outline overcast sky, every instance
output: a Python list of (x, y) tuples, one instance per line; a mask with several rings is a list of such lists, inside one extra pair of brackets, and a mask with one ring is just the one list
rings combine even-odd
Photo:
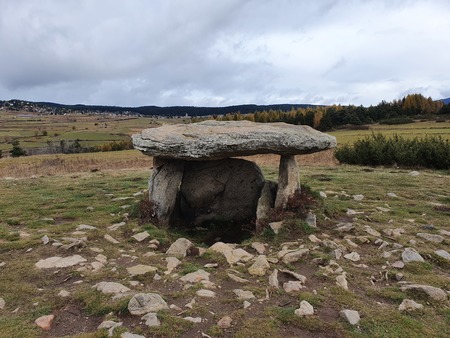
[(343, 104), (368, 105), (399, 98), (409, 93), (418, 92), (436, 99), (450, 97), (450, 0), (178, 0), (0, 0), (0, 100), (17, 99), (74, 103), (130, 106), (153, 105), (167, 106), (174, 105), (219, 106), (248, 103), (265, 104), (280, 103)]

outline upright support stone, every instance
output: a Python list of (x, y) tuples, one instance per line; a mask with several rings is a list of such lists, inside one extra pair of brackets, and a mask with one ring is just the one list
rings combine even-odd
[(274, 206), (275, 198), (276, 191), (277, 187), (276, 183), (269, 181), (265, 181), (261, 194), (258, 200), (257, 208), (256, 213), (256, 224), (259, 225), (265, 220), (269, 218), (270, 212)]
[(286, 156), (282, 155), (280, 159), (279, 169), (278, 184), (278, 189), (276, 198), (275, 203), (275, 208), (285, 209), (289, 198), (295, 194), (295, 192), (300, 190), (299, 175), (299, 169), (296, 161), (295, 156)]
[(168, 225), (176, 204), (179, 191), (182, 180), (184, 167), (184, 162), (179, 160), (167, 160), (156, 157), (153, 158), (153, 168), (152, 175), (149, 181), (149, 200), (154, 203), (153, 211), (154, 211), (156, 217), (162, 225)]

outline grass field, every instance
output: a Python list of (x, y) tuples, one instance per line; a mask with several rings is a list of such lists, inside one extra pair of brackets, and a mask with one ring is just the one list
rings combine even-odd
[[(137, 206), (141, 197), (134, 195), (147, 188), (148, 169), (103, 170), (91, 173), (88, 167), (82, 167), (86, 172), (74, 172), (71, 165), (66, 173), (60, 172), (50, 177), (43, 172), (35, 178), (0, 179), (0, 296), (7, 303), (0, 313), (0, 337), (106, 337), (106, 331), (96, 329), (102, 320), (113, 320), (147, 337), (198, 337), (200, 331), (214, 337), (448, 337), (450, 325), (450, 303), (433, 301), (419, 293), (401, 291), (401, 282), (425, 284), (448, 290), (450, 263), (433, 253), (438, 249), (450, 249), (448, 236), (442, 244), (425, 241), (415, 235), (419, 232), (438, 234), (442, 230), (449, 231), (450, 177), (444, 172), (425, 170), (417, 177), (411, 177), (406, 170), (346, 166), (312, 167), (302, 166), (301, 181), (316, 191), (324, 191), (328, 195), (314, 211), (318, 220), (318, 229), (309, 230), (324, 243), (311, 243), (307, 235), (293, 228), (276, 236), (266, 231), (242, 243), (240, 247), (252, 253), (251, 242), (255, 240), (268, 244), (268, 257), (275, 259), (284, 242), (296, 241), (310, 250), (308, 257), (292, 264), (271, 263), (271, 268), (291, 269), (307, 276), (306, 287), (297, 293), (287, 294), (282, 289), (270, 291), (270, 298), (266, 300), (267, 278), (251, 276), (246, 272), (250, 264), (233, 266), (233, 271), (249, 281), (243, 284), (230, 281), (227, 275), (229, 267), (222, 257), (210, 254), (183, 258), (174, 275), (163, 275), (166, 265), (164, 251), (181, 233), (158, 229), (149, 224), (139, 225), (137, 219), (123, 215)], [(157, 312), (162, 326), (153, 329), (144, 326), (139, 316), (130, 316), (125, 308), (130, 295), (115, 300), (92, 289), (99, 281), (116, 281), (129, 287), (135, 292), (158, 292), (170, 304), (174, 304), (184, 309)], [(206, 269), (216, 285), (217, 298), (205, 299), (198, 297), (192, 309), (184, 307), (202, 286), (197, 284), (188, 289), (181, 286), (177, 277), (202, 267), (206, 263), (217, 263), (219, 267)], [(64, 256), (78, 254), (89, 260), (84, 266), (44, 270), (35, 268), (36, 261), (52, 256)], [(410, 263), (400, 270), (390, 265), (399, 258), (404, 247), (415, 247), (425, 259), (425, 263)], [(137, 263), (155, 265), (162, 276), (162, 281), (153, 280), (152, 275), (131, 277), (125, 268)], [(335, 259), (332, 248), (322, 244), (331, 240), (347, 250), (359, 252), (362, 261), (354, 263), (343, 258)], [(231, 291), (236, 287), (254, 292), (261, 301), (251, 300), (251, 308), (244, 310)], [(145, 230), (150, 234), (150, 239), (158, 239), (162, 245), (149, 256), (148, 242), (136, 243), (130, 235)], [(339, 317), (339, 311), (344, 308), (356, 309), (362, 317), (357, 326), (351, 326)], [(299, 318), (293, 314), (302, 299), (314, 305), (315, 315), (309, 318)], [(412, 299), (424, 305), (423, 310), (404, 314), (397, 309), (404, 298)], [(52, 313), (56, 316), (51, 331), (43, 332), (34, 323), (35, 318)], [(345, 270), (349, 291), (336, 287), (335, 276), (327, 268)], [(272, 179), (277, 177), (276, 162), (260, 157), (265, 177)], [(67, 237), (84, 238), (83, 245), (68, 250), (56, 247), (51, 243), (65, 242)], [(116, 163), (128, 157), (136, 158), (132, 151), (103, 154), (101, 161), (111, 160)], [(234, 323), (228, 331), (218, 328), (217, 321), (225, 315), (230, 315)], [(97, 270), (92, 269), (100, 251), (108, 259), (104, 267)], [(336, 231), (337, 224), (350, 221), (355, 227), (347, 232)], [(182, 320), (184, 316), (203, 317), (202, 323), (193, 325)], [(95, 226), (95, 230), (76, 232), (80, 223)], [(126, 224), (117, 231), (110, 231), (108, 227), (124, 220)], [(402, 235), (394, 237), (387, 231), (393, 228), (403, 230)], [(105, 234), (111, 235), (120, 242), (114, 245), (104, 239)], [(57, 295), (62, 289), (70, 293), (65, 299)], [(40, 239), (46, 234), (51, 242), (45, 246)], [(351, 197), (361, 193), (365, 198), (358, 202)], [(367, 227), (379, 232), (379, 236), (366, 233)], [(348, 216), (347, 209), (355, 210), (361, 214)], [(118, 328), (114, 336), (118, 337), (126, 328)], [(15, 160), (34, 161), (37, 156)], [(404, 275), (399, 283), (396, 278), (398, 274)], [(389, 197), (386, 193), (395, 193), (397, 197)], [(66, 161), (72, 157), (57, 157)]]
[[(24, 112), (14, 112), (0, 111), (0, 150), (7, 152), (12, 148), (10, 142), (14, 139), (19, 140), (23, 148), (28, 149), (47, 147), (47, 142), (72, 141), (79, 139), (81, 146), (86, 147), (99, 146), (106, 143), (123, 140), (135, 133), (139, 132), (143, 129), (156, 126), (162, 123), (186, 123), (188, 119), (158, 119), (147, 117), (136, 117), (100, 115), (37, 115), (30, 117)], [(352, 143), (357, 140), (371, 134), (373, 132), (388, 135), (398, 134), (407, 138), (420, 137), (427, 135), (438, 135), (450, 140), (450, 121), (438, 123), (429, 121), (400, 125), (370, 125), (368, 130), (339, 130), (328, 133), (337, 137), (338, 144)]]
[(369, 130), (341, 130), (329, 132), (329, 133), (337, 138), (338, 144), (349, 144), (353, 143), (357, 140), (368, 136), (372, 133), (380, 133), (386, 136), (390, 136), (397, 134), (406, 138), (425, 137), (426, 135), (435, 136), (440, 136), (446, 139), (450, 140), (450, 122), (440, 122), (429, 121), (425, 122), (418, 122), (400, 125), (380, 125), (378, 124), (369, 126)]

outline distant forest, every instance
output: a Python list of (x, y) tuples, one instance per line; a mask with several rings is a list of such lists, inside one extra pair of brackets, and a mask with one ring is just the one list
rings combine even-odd
[(326, 131), (344, 126), (361, 126), (374, 123), (399, 124), (413, 122), (412, 118), (427, 119), (434, 119), (438, 120), (445, 115), (450, 115), (450, 104), (444, 104), (445, 100), (441, 101), (433, 101), (432, 98), (427, 98), (420, 94), (410, 94), (402, 99), (389, 102), (383, 101), (377, 105), (368, 107), (348, 105), (350, 106), (335, 105), (331, 106), (320, 106), (301, 108), (293, 108), (289, 111), (275, 110), (273, 109), (245, 114), (238, 112), (218, 117), (219, 120), (248, 120), (256, 122), (283, 122), (293, 124), (297, 124), (308, 125), (322, 131)]
[(308, 125), (320, 130), (325, 131), (345, 126), (361, 126), (374, 123), (398, 124), (412, 122), (412, 118), (419, 119), (434, 119), (438, 120), (450, 115), (450, 99), (434, 101), (431, 97), (427, 98), (420, 94), (410, 94), (401, 99), (390, 102), (382, 101), (378, 105), (367, 107), (350, 105), (346, 106), (336, 105), (329, 106), (305, 104), (241, 105), (222, 107), (202, 107), (184, 106), (162, 107), (155, 106), (127, 107), (92, 105), (69, 105), (47, 102), (31, 102), (19, 100), (0, 101), (0, 106), (9, 109), (41, 113), (61, 114), (72, 113), (106, 113), (148, 116), (181, 117), (187, 116), (194, 117), (212, 117), (219, 120), (248, 120), (258, 122), (284, 122), (292, 124), (299, 124)]

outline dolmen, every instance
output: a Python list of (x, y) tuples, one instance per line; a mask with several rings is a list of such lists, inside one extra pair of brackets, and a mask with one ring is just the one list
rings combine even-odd
[[(153, 210), (153, 214), (161, 225), (182, 224), (188, 226), (197, 226), (217, 222), (243, 222), (260, 221), (267, 217), (272, 208), (284, 209), (290, 197), (300, 190), (299, 171), (294, 155), (307, 154), (336, 147), (335, 137), (319, 132), (308, 126), (279, 123), (258, 123), (247, 121), (208, 121), (189, 124), (166, 124), (156, 128), (146, 129), (132, 137), (134, 147), (145, 154), (153, 157), (153, 169), (149, 182), (149, 197)], [(280, 155), (278, 183), (265, 181), (260, 168), (253, 162), (236, 157), (270, 153)]]

